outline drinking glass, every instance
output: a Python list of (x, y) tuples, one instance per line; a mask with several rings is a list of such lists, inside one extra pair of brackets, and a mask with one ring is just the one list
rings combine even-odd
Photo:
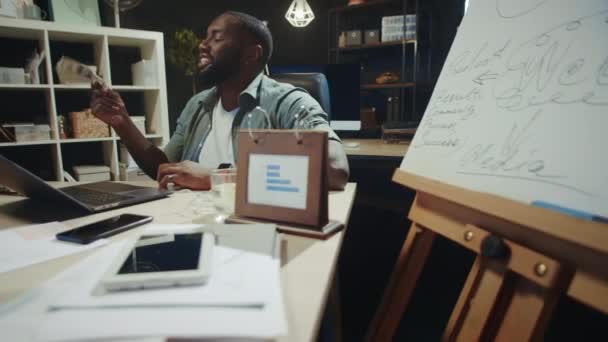
[(218, 222), (223, 222), (228, 216), (234, 212), (236, 185), (236, 168), (230, 168), (228, 169), (221, 169), (213, 170), (210, 177), (211, 183), (211, 192), (215, 209), (219, 212), (215, 220)]

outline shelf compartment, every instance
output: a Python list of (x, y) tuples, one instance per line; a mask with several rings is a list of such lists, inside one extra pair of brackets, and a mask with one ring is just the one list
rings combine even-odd
[(72, 84), (62, 84), (59, 79), (55, 69), (58, 62), (62, 56), (70, 57), (86, 65), (91, 65), (97, 68), (96, 72), (106, 79), (103, 74), (104, 68), (102, 64), (103, 40), (103, 36), (90, 36), (84, 35), (83, 37), (91, 39), (86, 39), (75, 41), (74, 35), (69, 35), (65, 37), (62, 34), (54, 38), (61, 38), (62, 40), (55, 40), (49, 31), (50, 40), (49, 44), (51, 52), (51, 65), (53, 77), (53, 82), (59, 90), (61, 87), (72, 88), (80, 88), (84, 83)]
[(163, 124), (161, 121), (161, 112), (160, 91), (155, 87), (151, 87), (152, 90), (142, 87), (135, 86), (126, 88), (120, 87), (118, 89), (114, 86), (114, 90), (118, 90), (125, 104), (127, 111), (130, 116), (143, 116), (147, 119), (145, 125), (146, 131), (146, 135), (153, 135), (160, 134), (162, 130), (160, 128)]
[(56, 89), (61, 91), (55, 91), (55, 99), (56, 103), (57, 115), (63, 115), (69, 120), (69, 112), (82, 111), (90, 107), (90, 100), (91, 100), (89, 92), (83, 90), (90, 88), (85, 88), (70, 86), (63, 86)]
[[(27, 31), (30, 33), (22, 35), (18, 38), (12, 37), (6, 37), (1, 34), (4, 33), (9, 34), (3, 31), (7, 28), (0, 27), (0, 45), (5, 53), (0, 54), (0, 67), (19, 68), (25, 68), (27, 65), (27, 60), (36, 52), (40, 53), (45, 50), (44, 45), (44, 31)], [(38, 67), (39, 83), (47, 84), (46, 62), (44, 59)], [(23, 80), (24, 84), (7, 84), (10, 85), (18, 86), (39, 85), (37, 84), (25, 84), (26, 80)]]
[(0, 117), (0, 123), (4, 124), (21, 122), (19, 123), (31, 122), (37, 124), (50, 124), (50, 118), (48, 110), (50, 99), (50, 91), (47, 89), (42, 89), (39, 91), (25, 91), (13, 88), (7, 89), (3, 88), (0, 92), (0, 103), (2, 103), (2, 114)]
[(412, 82), (406, 82), (402, 83), (398, 83), (380, 84), (365, 84), (361, 85), (361, 89), (363, 90), (378, 89), (392, 89), (407, 88), (411, 88), (416, 86), (416, 83)]
[(73, 167), (79, 165), (104, 165), (110, 167), (111, 176), (111, 180), (118, 180), (117, 173), (117, 163), (113, 160), (117, 160), (115, 144), (112, 138), (108, 141), (83, 141), (78, 144), (61, 144), (61, 150), (63, 166), (63, 170), (75, 177)]
[[(112, 71), (112, 85), (124, 87), (129, 86), (149, 88), (158, 88), (161, 75), (158, 74), (158, 64), (160, 63), (158, 53), (165, 54), (153, 40), (123, 37), (108, 36), (108, 45), (110, 68)], [(153, 84), (136, 84), (136, 79), (132, 72), (132, 65), (143, 60), (150, 61), (146, 66), (154, 69), (155, 80)]]

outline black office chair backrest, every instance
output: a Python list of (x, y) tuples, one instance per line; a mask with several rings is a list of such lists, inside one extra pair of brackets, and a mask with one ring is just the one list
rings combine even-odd
[(305, 89), (311, 96), (317, 100), (323, 109), (331, 119), (331, 106), (329, 89), (327, 79), (323, 73), (285, 73), (283, 74), (276, 74), (269, 76), (279, 82), (289, 83), (297, 87)]

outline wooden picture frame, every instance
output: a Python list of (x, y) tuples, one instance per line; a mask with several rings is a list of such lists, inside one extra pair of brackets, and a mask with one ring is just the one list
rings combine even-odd
[[(328, 215), (327, 153), (328, 145), (327, 132), (316, 130), (241, 130), (238, 134), (237, 184), (236, 189), (235, 214), (237, 218), (258, 219), (265, 221), (282, 222), (295, 225), (300, 230), (322, 231), (329, 224)], [(260, 164), (256, 162), (259, 156), (266, 158), (291, 158), (299, 161), (300, 165), (307, 164), (306, 177), (306, 189), (302, 189), (291, 186), (293, 191), (305, 191), (305, 207), (296, 209), (295, 205), (278, 203), (283, 199), (288, 200), (289, 194), (276, 191), (277, 200), (268, 200), (274, 203), (264, 203), (253, 197), (252, 182), (264, 182), (266, 195), (272, 195), (268, 189), (271, 188), (269, 171), (261, 171), (266, 173), (266, 179), (250, 180), (250, 174), (260, 174), (259, 169), (252, 169)], [(281, 180), (289, 185), (289, 180)], [(307, 163), (302, 162), (306, 159)]]

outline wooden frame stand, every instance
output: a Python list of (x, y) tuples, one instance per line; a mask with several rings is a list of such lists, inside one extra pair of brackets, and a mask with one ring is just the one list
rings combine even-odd
[(478, 254), (443, 333), (444, 341), (477, 341), (482, 340), (517, 341), (542, 340), (547, 323), (560, 296), (565, 294), (608, 314), (608, 270), (605, 266), (608, 261), (608, 225), (581, 220), (500, 197), (467, 190), (397, 170), (392, 180), (416, 190), (417, 194), (409, 214), (412, 225), (404, 243), (382, 301), (368, 332), (367, 341), (391, 341), (396, 331), (435, 239), (439, 234)]

